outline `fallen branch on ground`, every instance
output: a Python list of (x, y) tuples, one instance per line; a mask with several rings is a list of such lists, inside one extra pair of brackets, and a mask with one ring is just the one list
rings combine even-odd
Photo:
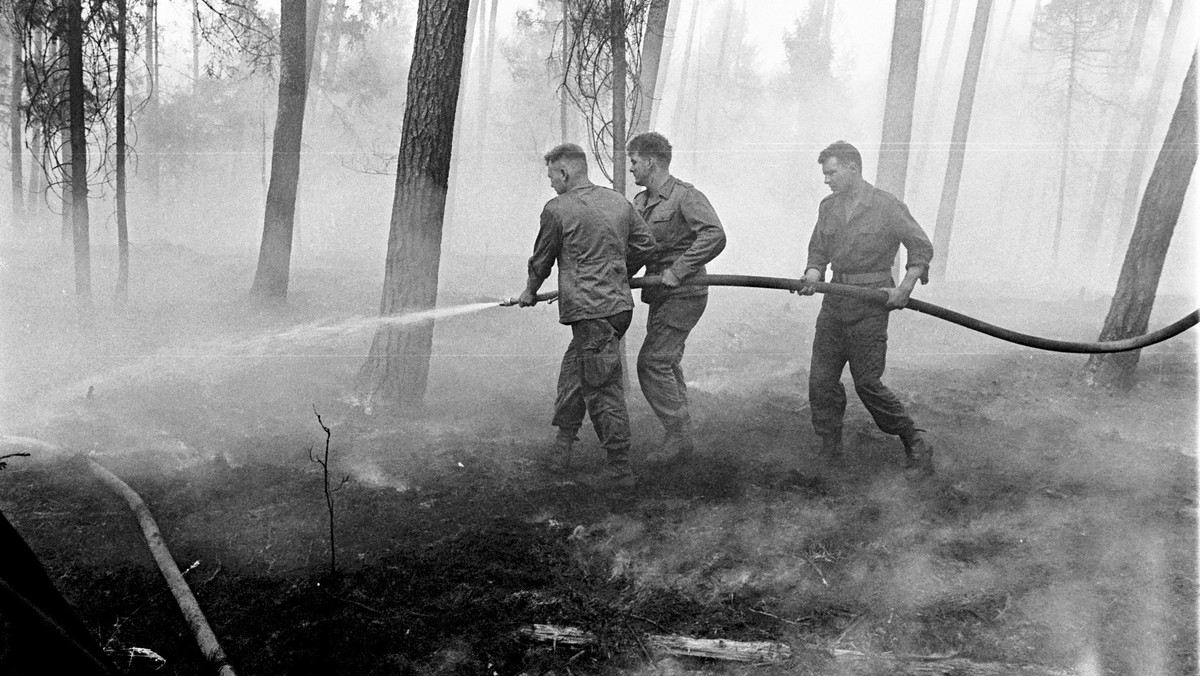
[(195, 598), (174, 561), (148, 508), (137, 493), (118, 477), (95, 461), (87, 459), (94, 474), (113, 490), (123, 497), (139, 520), (146, 541), (170, 589), (174, 595), (188, 624), (192, 629), (201, 650), (208, 661), (218, 668), (218, 676), (237, 676), (205, 618)]
[[(911, 655), (887, 653), (874, 654), (853, 650), (815, 646), (804, 646), (816, 652), (823, 653), (842, 663), (868, 663), (886, 667), (888, 673), (904, 676), (950, 676), (1075, 676), (1073, 671), (1040, 666), (974, 662), (965, 658)], [(791, 647), (786, 644), (770, 642), (745, 642), (720, 639), (699, 639), (677, 635), (652, 635), (646, 637), (646, 646), (654, 651), (679, 656), (758, 663), (782, 662), (791, 658), (793, 654)], [(539, 624), (522, 627), (518, 633), (535, 640), (567, 646), (586, 646), (599, 642), (594, 634), (578, 628)]]

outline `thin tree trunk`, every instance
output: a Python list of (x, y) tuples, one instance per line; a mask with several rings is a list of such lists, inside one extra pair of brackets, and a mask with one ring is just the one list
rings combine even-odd
[(903, 200), (908, 162), (921, 41), (924, 9), (924, 0), (897, 0), (893, 34), (876, 184), (880, 188)]
[(128, 297), (129, 251), (127, 213), (126, 154), (126, 71), (127, 47), (126, 41), (127, 19), (127, 0), (116, 0), (118, 26), (117, 35), (116, 110), (116, 205), (118, 249), (118, 274), (115, 292), (115, 300), (118, 305), (124, 305)]
[(932, 263), (932, 275), (938, 278), (945, 278), (948, 262), (951, 237), (959, 187), (964, 164), (974, 100), (993, 0), (978, 0), (966, 61), (951, 139), (951, 147), (934, 236), (934, 250), (938, 252)]
[(22, 37), (18, 28), (20, 24), (17, 7), (14, 2), (12, 13), (10, 64), (9, 111), (11, 186), (12, 194), (12, 218), (14, 226), (19, 227), (23, 224), (25, 219), (23, 166), (22, 162), (23, 128), (20, 107), (22, 96), (24, 75), (22, 53)]
[(627, 66), (625, 50), (625, 29), (624, 0), (612, 0), (610, 12), (610, 34), (613, 66), (612, 107), (612, 170), (613, 190), (625, 196), (626, 186), (626, 168), (625, 153), (626, 131), (626, 86)]
[[(562, 18), (560, 27), (561, 31), (561, 43), (562, 57), (560, 61), (560, 66), (562, 70), (562, 78), (561, 82), (565, 83), (568, 75), (566, 71), (569, 63), (570, 39), (569, 0), (561, 0)], [(558, 91), (560, 132), (560, 143), (568, 143), (571, 139), (569, 110), (570, 104), (567, 88), (560, 84)]]
[(158, 14), (158, 0), (147, 0), (146, 39), (148, 94), (145, 116), (148, 128), (146, 139), (147, 150), (145, 154), (147, 179), (150, 184), (153, 215), (148, 224), (150, 229), (157, 228), (162, 220), (161, 197), (161, 172), (162, 166), (160, 150), (162, 146), (160, 130), (161, 118), (159, 109), (160, 81)]
[[(1086, 235), (1094, 245), (1106, 231), (1105, 224), (1110, 195), (1114, 190), (1113, 182), (1118, 162), (1126, 154), (1118, 151), (1125, 135), (1127, 116), (1125, 110), (1127, 104), (1132, 98), (1130, 94), (1140, 65), (1140, 58), (1149, 16), (1154, 3), (1150, 0), (1143, 0), (1138, 6), (1138, 10), (1125, 53), (1126, 57), (1117, 78), (1113, 90), (1118, 99), (1111, 110), (1106, 141), (1102, 147), (1104, 153), (1101, 168), (1094, 182), (1089, 213), (1086, 223)], [(1090, 269), (1095, 269), (1101, 247), (1092, 245), (1086, 252)]]
[(322, 70), (325, 82), (334, 82), (338, 75), (341, 41), (347, 7), (347, 0), (336, 0), (334, 6), (327, 39), (325, 66)]
[(642, 46), (640, 61), (639, 88), (639, 102), (630, 133), (631, 137), (649, 130), (650, 123), (654, 109), (659, 77), (659, 68), (662, 57), (667, 18), (670, 7), (670, 0), (650, 0)]
[(490, 92), (495, 43), (498, 6), (498, 0), (492, 0), (487, 22), (487, 31), (482, 56), (483, 64), (480, 70), (480, 88), (479, 109), (476, 113), (476, 160), (475, 171), (482, 171), (487, 141), (488, 123), (488, 113), (491, 108)]
[(469, 90), (469, 81), (473, 73), (472, 58), (474, 38), (478, 21), (478, 12), (479, 2), (477, 0), (469, 3), (466, 32), (465, 33), (459, 91), (456, 103), (454, 127), (454, 142), (458, 145), (452, 152), (444, 221), (444, 239), (448, 244), (458, 232), (457, 205), (461, 195), (463, 144), (462, 131), (466, 123), (465, 109)]
[[(665, 23), (667, 27), (664, 31), (664, 38), (656, 82), (661, 84), (656, 84), (656, 95), (659, 99), (663, 99), (661, 94), (669, 76), (669, 69), (674, 49), (674, 44), (678, 29), (681, 0), (675, 0), (669, 4)], [(650, 110), (648, 129), (658, 129), (660, 112), (663, 106), (656, 105)]]
[(685, 94), (690, 90), (689, 75), (692, 64), (698, 59), (693, 50), (697, 29), (697, 22), (700, 12), (699, 1), (692, 5), (689, 21), (679, 84), (679, 94), (676, 99), (671, 129), (673, 135), (683, 130), (683, 116), (685, 108), (683, 104), (686, 98)]
[[(1111, 307), (1099, 337), (1101, 341), (1122, 339), (1143, 334), (1147, 329), (1163, 267), (1175, 226), (1181, 214), (1184, 200), (1197, 159), (1197, 123), (1196, 54), (1194, 53), (1184, 81), (1179, 101), (1141, 202), (1137, 220), (1118, 280)], [(1085, 366), (1089, 383), (1129, 390), (1134, 383), (1140, 354), (1138, 350), (1121, 353), (1092, 355)]]
[(40, 126), (34, 125), (32, 129), (29, 164), (28, 199), (26, 203), (26, 212), (29, 219), (40, 229), (41, 223), (42, 205), (45, 199), (44, 194), (43, 169), (40, 160), (42, 156), (42, 136)]
[[(919, 143), (928, 143), (933, 137), (934, 123), (940, 109), (941, 93), (950, 55), (953, 45), (954, 31), (956, 27), (960, 4), (960, 0), (952, 0), (943, 40), (935, 69), (933, 86), (929, 94), (929, 105), (923, 117), (921, 131), (916, 137)], [(914, 192), (919, 194), (921, 183), (925, 174), (925, 165), (931, 152), (928, 148), (916, 154), (914, 169)]]
[[(469, 1), (465, 0), (419, 0), (416, 31), (409, 75), (389, 238), (381, 312), (385, 317), (435, 308), (436, 303), (443, 221), (457, 100), (459, 92)], [(368, 358), (358, 373), (358, 390), (362, 404), (368, 412), (377, 404), (416, 406), (423, 400), (427, 386), (434, 327), (432, 320), (408, 327), (384, 323), (376, 333)]]
[(300, 168), (300, 157), (307, 84), (305, 62), (306, 0), (283, 0), (281, 8), (281, 34), (280, 75), (277, 116), (274, 134), (270, 178), (266, 202), (263, 234), (257, 267), (251, 293), (260, 298), (281, 301), (287, 297), (297, 190)]
[(1167, 71), (1170, 65), (1175, 39), (1185, 0), (1173, 0), (1167, 19), (1155, 70), (1147, 95), (1147, 103), (1141, 116), (1141, 124), (1133, 146), (1133, 155), (1129, 163), (1129, 172), (1124, 184), (1124, 192), (1120, 216), (1117, 222), (1118, 228), (1114, 250), (1114, 263), (1134, 226), (1134, 210), (1138, 206), (1137, 198), (1145, 171), (1148, 155), (1145, 150), (1152, 142), (1155, 126), (1158, 119)]
[(68, 0), (68, 79), (71, 138), (71, 193), (76, 295), (84, 307), (91, 305), (91, 286), (86, 137), (84, 76), (83, 69), (83, 37), (82, 0)]
[(1080, 46), (1079, 23), (1073, 22), (1071, 46), (1067, 80), (1066, 108), (1060, 142), (1060, 170), (1058, 184), (1058, 200), (1052, 246), (1052, 262), (1058, 262), (1059, 253), (1065, 210), (1065, 202), (1066, 198), (1074, 95)]
[(191, 16), (192, 58), (192, 83), (193, 91), (196, 91), (200, 77), (200, 47), (201, 43), (200, 34), (200, 23), (199, 0), (192, 0)]
[(320, 21), (324, 7), (324, 0), (307, 0), (306, 39), (306, 46), (305, 59), (308, 84), (310, 88), (314, 87), (320, 76)]
[(73, 204), (72, 189), (72, 146), (70, 129), (65, 129), (61, 133), (63, 139), (62, 148), (62, 157), (58, 166), (61, 184), (61, 207), (60, 232), (63, 245), (69, 245), (74, 239), (72, 209)]

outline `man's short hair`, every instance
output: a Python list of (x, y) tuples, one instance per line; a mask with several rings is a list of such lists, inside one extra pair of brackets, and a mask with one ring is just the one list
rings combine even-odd
[(544, 160), (547, 165), (562, 161), (566, 161), (572, 164), (581, 164), (586, 167), (587, 157), (583, 148), (576, 144), (572, 143), (565, 143), (554, 147), (544, 155)]
[(672, 157), (672, 146), (666, 137), (657, 132), (647, 132), (636, 135), (627, 142), (627, 151), (641, 156), (654, 158), (666, 166), (670, 164)]
[(828, 158), (836, 158), (840, 165), (852, 163), (858, 167), (860, 173), (863, 171), (863, 165), (861, 155), (858, 149), (854, 146), (842, 140), (838, 140), (831, 144), (820, 152), (817, 160), (818, 164), (823, 164)]

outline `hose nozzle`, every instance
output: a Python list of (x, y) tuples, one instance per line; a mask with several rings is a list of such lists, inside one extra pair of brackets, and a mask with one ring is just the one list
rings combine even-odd
[(501, 300), (498, 305), (501, 307), (510, 307), (514, 306), (518, 304), (518, 298), (514, 296), (515, 297), (509, 297)]

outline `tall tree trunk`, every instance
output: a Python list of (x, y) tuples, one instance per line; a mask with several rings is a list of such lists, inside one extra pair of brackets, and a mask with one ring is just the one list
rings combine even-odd
[[(934, 123), (940, 109), (941, 93), (950, 55), (953, 45), (954, 32), (957, 24), (960, 0), (952, 0), (944, 35), (935, 70), (933, 86), (929, 94), (929, 105), (923, 117), (921, 132), (916, 136), (919, 144), (930, 142), (933, 137)], [(917, 153), (914, 168), (914, 192), (919, 194), (921, 184), (925, 174), (925, 165), (932, 151), (924, 150)]]
[(23, 130), (20, 107), (22, 96), (24, 76), (22, 53), (22, 35), (18, 27), (22, 24), (15, 1), (12, 8), (9, 99), (10, 163), (12, 199), (12, 221), (14, 226), (19, 227), (24, 223), (26, 212), (24, 204), (24, 186), (22, 158)]
[(978, 0), (965, 66), (951, 139), (951, 147), (934, 235), (934, 250), (938, 252), (932, 263), (932, 274), (938, 278), (945, 278), (948, 262), (951, 237), (959, 186), (964, 164), (974, 100), (993, 0)]
[(905, 189), (922, 32), (924, 0), (897, 0), (893, 34), (876, 184), (880, 188), (903, 200)]
[(1070, 57), (1068, 69), (1067, 84), (1066, 106), (1060, 143), (1060, 170), (1058, 184), (1058, 200), (1052, 246), (1052, 261), (1057, 263), (1059, 253), (1065, 210), (1065, 202), (1067, 190), (1068, 170), (1074, 95), (1076, 84), (1076, 75), (1078, 66), (1080, 45), (1079, 22), (1073, 22)]
[(307, 70), (305, 66), (305, 27), (306, 21), (305, 0), (283, 0), (281, 8), (280, 41), (281, 45), (278, 108), (274, 133), (270, 177), (266, 202), (263, 234), (256, 272), (251, 293), (260, 298), (282, 301), (287, 297), (294, 221), (307, 84)]
[(310, 88), (315, 87), (320, 77), (320, 21), (324, 7), (324, 0), (308, 0), (306, 26), (306, 43), (305, 60), (308, 84)]
[[(560, 61), (560, 67), (562, 71), (562, 78), (561, 82), (565, 83), (567, 79), (568, 56), (570, 49), (570, 37), (569, 0), (561, 0), (562, 16), (560, 27), (561, 33), (561, 43), (562, 57)], [(560, 134), (560, 143), (567, 143), (571, 141), (570, 120), (569, 110), (570, 106), (569, 95), (566, 87), (560, 84), (558, 91)]]
[(487, 28), (486, 37), (484, 41), (482, 57), (483, 64), (480, 70), (480, 86), (479, 109), (476, 113), (476, 161), (474, 169), (478, 172), (482, 171), (487, 142), (488, 120), (491, 107), (490, 90), (495, 47), (495, 43), (498, 7), (498, 0), (492, 0), (490, 10), (487, 19)]
[[(465, 0), (419, 0), (416, 31), (409, 75), (389, 238), (381, 312), (385, 317), (435, 308), (436, 302), (444, 210), (453, 139), (456, 105), (459, 92), (469, 1)], [(407, 327), (384, 323), (375, 334), (369, 356), (358, 374), (358, 393), (367, 411), (379, 404), (406, 406), (420, 405), (427, 387), (434, 325), (431, 321)]]
[(127, 213), (126, 157), (126, 114), (127, 0), (115, 0), (117, 12), (117, 38), (116, 107), (116, 205), (118, 252), (118, 275), (114, 297), (118, 305), (124, 305), (128, 297), (129, 251)]
[(58, 164), (58, 168), (60, 176), (61, 194), (61, 207), (60, 232), (62, 245), (68, 245), (74, 240), (72, 208), (73, 204), (72, 188), (73, 184), (72, 179), (72, 146), (70, 129), (61, 131), (62, 140), (62, 157)]
[[(1105, 230), (1106, 215), (1110, 195), (1114, 190), (1113, 182), (1118, 161), (1126, 157), (1125, 153), (1117, 152), (1125, 135), (1127, 118), (1126, 109), (1131, 99), (1131, 92), (1140, 64), (1140, 59), (1150, 12), (1153, 6), (1152, 0), (1143, 0), (1138, 5), (1138, 12), (1133, 25), (1123, 61), (1118, 72), (1113, 90), (1117, 100), (1111, 108), (1101, 168), (1094, 181), (1088, 218), (1085, 222), (1087, 230), (1085, 234), (1093, 244), (1099, 241)], [(1086, 252), (1088, 269), (1096, 269), (1100, 247), (1091, 245)]]
[(148, 225), (151, 230), (158, 227), (162, 220), (161, 179), (162, 166), (161, 155), (162, 142), (160, 130), (161, 118), (159, 107), (160, 91), (159, 37), (158, 24), (158, 0), (147, 0), (146, 33), (146, 51), (148, 96), (145, 114), (148, 130), (146, 137), (146, 173), (150, 188), (153, 214)]
[[(674, 49), (674, 44), (678, 29), (681, 0), (670, 2), (666, 15), (663, 45), (661, 51), (656, 79), (656, 89), (655, 94), (659, 100), (663, 99), (661, 94), (666, 83)], [(649, 114), (648, 129), (658, 129), (660, 113), (662, 106), (654, 105)]]
[(199, 82), (200, 76), (200, 47), (201, 43), (200, 34), (200, 23), (199, 0), (192, 0), (191, 16), (192, 58), (192, 84), (193, 92), (195, 92)]
[(1114, 262), (1134, 225), (1134, 214), (1148, 156), (1144, 150), (1152, 141), (1160, 107), (1167, 71), (1170, 65), (1175, 39), (1185, 0), (1173, 0), (1167, 19), (1155, 70), (1147, 95), (1147, 102), (1141, 117), (1141, 124), (1133, 148), (1133, 155), (1129, 163), (1129, 172), (1124, 184), (1124, 192), (1114, 251)]
[(469, 81), (473, 74), (474, 67), (472, 61), (473, 45), (478, 19), (479, 0), (470, 2), (465, 33), (459, 91), (456, 104), (453, 139), (457, 147), (452, 151), (444, 220), (444, 238), (447, 243), (451, 242), (460, 227), (457, 221), (458, 203), (462, 194), (463, 158), (464, 142), (462, 131), (467, 124), (465, 110), (469, 89)]
[(625, 154), (626, 132), (626, 87), (627, 67), (625, 48), (625, 32), (626, 26), (624, 8), (624, 0), (612, 0), (610, 12), (610, 35), (613, 67), (612, 108), (612, 171), (613, 189), (622, 195), (626, 193), (626, 167)]
[(659, 68), (662, 58), (664, 40), (668, 15), (670, 7), (670, 0), (650, 0), (640, 58), (639, 91), (639, 102), (630, 133), (630, 137), (648, 131), (653, 113), (659, 78)]
[(322, 69), (324, 82), (333, 82), (338, 76), (341, 41), (347, 7), (347, 0), (335, 0), (327, 38), (325, 67)]
[[(1147, 329), (1163, 267), (1175, 226), (1181, 214), (1184, 200), (1197, 159), (1197, 118), (1196, 57), (1195, 52), (1182, 86), (1180, 98), (1141, 202), (1136, 224), (1124, 261), (1110, 309), (1099, 337), (1101, 341), (1122, 339), (1143, 334)], [(1139, 351), (1092, 355), (1085, 366), (1088, 380), (1093, 384), (1128, 390), (1134, 385)]]
[[(688, 24), (687, 35), (684, 49), (683, 62), (679, 82), (679, 94), (676, 99), (671, 127), (672, 135), (682, 132), (684, 125), (683, 117), (685, 109), (684, 102), (690, 87), (689, 76), (692, 64), (699, 60), (693, 49), (697, 31), (697, 23), (700, 12), (700, 3), (696, 2), (692, 6)], [(700, 67), (696, 67), (697, 73)]]
[(72, 215), (76, 292), (78, 299), (83, 306), (91, 306), (91, 286), (86, 133), (85, 110), (85, 94), (83, 64), (83, 37), (82, 0), (68, 0), (68, 79), (71, 139), (71, 173)]

